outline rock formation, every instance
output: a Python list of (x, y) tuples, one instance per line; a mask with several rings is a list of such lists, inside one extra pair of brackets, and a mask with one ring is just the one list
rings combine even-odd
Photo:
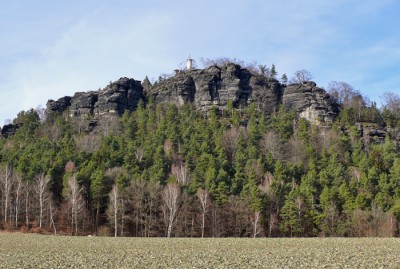
[[(156, 103), (169, 102), (180, 106), (187, 103), (193, 103), (197, 108), (206, 112), (214, 105), (222, 111), (231, 100), (234, 107), (240, 109), (254, 102), (259, 110), (268, 115), (274, 112), (282, 105), (288, 110), (295, 110), (299, 116), (307, 119), (314, 124), (333, 122), (338, 113), (338, 106), (323, 89), (317, 87), (313, 81), (285, 86), (275, 79), (268, 78), (262, 75), (253, 73), (237, 64), (230, 63), (223, 66), (213, 66), (203, 69), (192, 69), (184, 71), (177, 71), (175, 75), (167, 79), (158, 82), (148, 94), (155, 98)], [(142, 84), (134, 79), (122, 78), (99, 91), (78, 92), (72, 97), (63, 97), (56, 101), (48, 100), (47, 107), (48, 112), (61, 112), (68, 111), (70, 117), (79, 117), (85, 115), (99, 116), (105, 114), (122, 115), (125, 110), (134, 111), (140, 99), (145, 100)]]
[(202, 70), (197, 69), (177, 72), (176, 75), (159, 83), (151, 92), (155, 98), (157, 103), (164, 102), (170, 102), (181, 105), (192, 101), (198, 109), (207, 110), (213, 105), (221, 109), (225, 107), (230, 99), (235, 107), (240, 108), (246, 106), (251, 102), (255, 102), (259, 110), (266, 114), (270, 114), (278, 109), (279, 105), (283, 104), (287, 110), (295, 110), (299, 116), (305, 118), (315, 124), (333, 122), (338, 113), (338, 106), (323, 89), (317, 87), (314, 82), (297, 83), (286, 86), (274, 79), (270, 79), (258, 74), (253, 74), (246, 69), (242, 68), (238, 65), (232, 63), (220, 67), (216, 66), (212, 66)]
[(196, 69), (178, 72), (175, 76), (161, 82), (150, 92), (154, 96), (157, 103), (164, 102), (171, 102), (178, 105), (182, 105), (189, 102), (193, 102), (197, 108), (207, 111), (212, 105), (222, 109), (227, 105), (228, 101), (232, 101), (234, 107), (239, 108), (246, 106), (252, 101), (256, 101), (261, 110), (267, 113), (273, 112), (280, 102), (282, 89), (281, 84), (276, 80), (252, 74), (246, 69), (242, 68), (238, 65), (232, 63), (222, 66), (224, 67), (212, 66), (202, 70)]
[(86, 115), (94, 115), (92, 116), (107, 114), (114, 114), (119, 115), (123, 114), (125, 110), (133, 111), (137, 106), (140, 99), (144, 99), (143, 89), (139, 81), (127, 78), (122, 78), (117, 81), (110, 84), (102, 90), (86, 92), (76, 92), (73, 97), (66, 96), (61, 98), (56, 101), (50, 99), (47, 103), (47, 113), (52, 112), (63, 112), (67, 110), (71, 117), (76, 117)]
[(298, 83), (289, 85), (284, 89), (283, 98), (282, 102), (286, 109), (294, 109), (298, 113), (300, 117), (304, 118), (310, 121), (311, 123), (318, 124), (322, 122), (332, 123), (338, 114), (339, 111), (338, 106), (326, 92), (322, 89), (316, 86), (315, 82), (306, 82), (302, 83)]
[(1, 136), (6, 138), (15, 134), (17, 130), (20, 126), (13, 124), (7, 124), (2, 127), (4, 128), (1, 128)]
[(47, 110), (57, 112), (62, 112), (66, 110), (70, 105), (71, 107), (71, 99), (73, 99), (69, 96), (66, 96), (61, 98), (56, 101), (50, 100), (47, 103)]

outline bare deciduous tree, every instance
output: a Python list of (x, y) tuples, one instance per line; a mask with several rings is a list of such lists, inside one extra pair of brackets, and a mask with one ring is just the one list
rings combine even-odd
[(109, 215), (109, 219), (113, 222), (114, 230), (114, 237), (118, 237), (118, 218), (121, 204), (118, 185), (114, 184), (110, 193), (109, 194), (109, 207), (108, 211)]
[(175, 226), (176, 222), (177, 215), (179, 207), (180, 193), (180, 189), (178, 185), (170, 183), (165, 186), (162, 197), (163, 203), (164, 201), (163, 210), (164, 216), (167, 228), (167, 237), (171, 237), (173, 227)]
[(101, 143), (101, 136), (96, 134), (91, 133), (91, 134), (76, 135), (73, 137), (77, 148), (85, 152), (89, 152), (91, 153), (96, 151), (100, 149)]
[(79, 185), (76, 179), (76, 178), (75, 174), (69, 178), (68, 183), (68, 192), (67, 197), (69, 204), (71, 216), (71, 228), (73, 235), (77, 235), (78, 231), (78, 218), (79, 214), (83, 211), (84, 207), (84, 200), (82, 196), (83, 189)]
[(298, 165), (305, 162), (306, 160), (306, 148), (302, 140), (292, 136), (289, 140), (287, 144), (286, 153), (286, 159), (290, 160), (293, 163)]
[[(114, 223), (114, 236), (117, 237), (119, 231), (118, 226), (123, 227), (123, 223), (122, 223), (124, 213), (123, 206), (123, 200), (120, 194), (121, 192), (117, 180), (118, 176), (123, 175), (127, 177), (127, 172), (124, 168), (120, 167), (116, 167), (109, 169), (105, 172), (105, 176), (112, 182), (114, 182), (112, 189), (109, 194), (108, 216), (111, 223)], [(119, 219), (121, 222), (119, 225)]]
[(302, 69), (303, 70), (299, 70), (294, 73), (294, 77), (292, 77), (291, 82), (292, 83), (302, 83), (310, 81), (313, 77), (311, 73), (309, 71)]
[[(122, 195), (123, 201), (123, 217), (121, 221), (127, 220), (127, 221), (134, 229), (131, 230), (134, 236), (140, 236), (144, 237), (160, 235), (157, 226), (159, 219), (160, 208), (162, 209), (160, 196), (161, 196), (162, 189), (158, 182), (149, 182), (142, 180), (132, 180), (129, 186), (124, 191)], [(121, 228), (125, 227), (121, 223)]]
[(272, 131), (268, 131), (263, 137), (263, 138), (260, 143), (261, 143), (261, 148), (265, 154), (266, 154), (270, 153), (273, 159), (277, 160), (281, 160), (282, 158), (282, 145), (280, 142), (280, 138), (278, 134)]
[(254, 61), (250, 63), (246, 63), (243, 61), (235, 58), (221, 57), (219, 58), (214, 59), (204, 58), (200, 58), (200, 61), (204, 68), (206, 68), (215, 65), (221, 67), (231, 63), (239, 65), (247, 69), (252, 73), (254, 74), (258, 74), (259, 73), (259, 69), (257, 64), (258, 63)]
[(46, 118), (45, 108), (44, 108), (40, 105), (38, 105), (35, 110), (38, 116), (39, 116), (40, 122), (43, 122), (41, 123), (45, 122)]
[(27, 228), (29, 228), (30, 218), (29, 219), (30, 213), (30, 206), (32, 187), (27, 181), (23, 186), (24, 197), (25, 201), (25, 224)]
[(222, 138), (221, 143), (224, 148), (224, 149), (227, 154), (229, 161), (231, 162), (233, 161), (233, 157), (235, 153), (237, 146), (237, 142), (241, 134), (241, 130), (238, 128), (232, 127), (223, 134)]
[(49, 197), (48, 188), (48, 184), (50, 180), (50, 178), (42, 173), (38, 176), (36, 180), (35, 191), (36, 192), (39, 204), (39, 227), (42, 228), (44, 211), (45, 209), (45, 204), (47, 201)]
[(330, 95), (334, 100), (340, 104), (341, 104), (346, 107), (348, 107), (350, 103), (350, 101), (355, 95), (359, 95), (360, 93), (353, 88), (352, 86), (345, 82), (341, 81), (333, 81), (328, 84), (328, 91)]
[(23, 185), (22, 176), (19, 174), (15, 174), (15, 178), (16, 184), (14, 192), (15, 194), (15, 227), (18, 227), (18, 222), (20, 203), (21, 197), (21, 193)]
[(386, 92), (382, 97), (382, 98), (384, 102), (384, 107), (390, 111), (394, 114), (398, 116), (400, 115), (400, 95), (390, 92)]
[(179, 184), (188, 185), (190, 181), (187, 165), (182, 161), (178, 159), (177, 163), (173, 163), (171, 166), (171, 174), (175, 176)]
[(11, 193), (14, 182), (14, 179), (11, 167), (10, 168), (7, 164), (5, 167), (0, 167), (0, 181), (1, 191), (3, 198), (3, 212), (4, 224), (8, 223), (7, 222), (8, 212), (10, 204)]
[(197, 196), (200, 202), (201, 206), (202, 219), (201, 228), (201, 235), (202, 239), (204, 237), (205, 223), (205, 218), (208, 211), (209, 207), (211, 203), (211, 200), (210, 200), (208, 191), (205, 189), (198, 189), (197, 194)]
[(260, 211), (255, 211), (251, 221), (252, 221), (253, 227), (253, 238), (256, 238), (260, 231), (259, 230)]
[(50, 228), (53, 227), (54, 232), (55, 236), (57, 234), (57, 230), (55, 224), (55, 220), (54, 220), (57, 210), (57, 209), (54, 205), (54, 199), (52, 198), (50, 199), (49, 200), (49, 216)]

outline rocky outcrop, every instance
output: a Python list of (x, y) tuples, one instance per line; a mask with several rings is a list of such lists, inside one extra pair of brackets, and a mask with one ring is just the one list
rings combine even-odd
[(1, 136), (6, 138), (15, 134), (17, 130), (20, 126), (19, 125), (11, 124), (6, 124), (8, 125), (4, 125), (2, 129), (1, 127)]
[[(155, 98), (156, 103), (169, 102), (180, 106), (187, 103), (193, 103), (197, 108), (206, 112), (214, 105), (220, 110), (224, 110), (230, 101), (234, 107), (240, 109), (245, 107), (254, 102), (258, 109), (267, 115), (276, 111), (282, 103), (287, 110), (295, 110), (299, 116), (307, 119), (314, 124), (333, 122), (338, 113), (338, 106), (323, 89), (317, 87), (314, 82), (307, 82), (298, 84), (284, 85), (275, 80), (259, 74), (255, 74), (237, 64), (229, 63), (222, 66), (213, 66), (203, 69), (194, 69), (183, 71), (176, 71), (175, 75), (167, 79), (160, 81), (147, 93)], [(61, 98), (56, 101), (49, 100), (47, 104), (47, 111), (60, 113), (67, 111), (71, 117), (80, 117), (84, 115), (100, 116), (105, 114), (110, 115), (122, 115), (125, 110), (134, 111), (140, 99), (145, 99), (141, 83), (133, 79), (122, 78), (99, 91), (77, 92), (74, 96)]]
[(80, 92), (75, 93), (73, 97), (63, 97), (55, 101), (50, 99), (47, 103), (47, 112), (53, 112), (60, 113), (68, 110), (69, 115), (72, 117), (77, 117), (85, 115), (94, 115), (92, 116), (107, 114), (114, 114), (119, 115), (123, 114), (125, 110), (133, 111), (137, 106), (140, 99), (144, 100), (143, 89), (140, 82), (133, 79), (126, 78), (122, 78), (117, 81), (112, 83), (103, 89), (98, 91)]
[(238, 65), (232, 63), (222, 67), (214, 66), (201, 70), (195, 70), (181, 71), (171, 78), (161, 82), (152, 92), (155, 97), (157, 103), (164, 102), (172, 102), (178, 105), (193, 102), (198, 109), (208, 110), (212, 105), (222, 109), (227, 105), (228, 101), (232, 101), (234, 107), (239, 108), (246, 106), (254, 101), (258, 109), (266, 114), (270, 114), (278, 109), (279, 105), (282, 103), (287, 110), (295, 110), (299, 116), (305, 118), (314, 124), (327, 123), (333, 122), (338, 113), (338, 106), (323, 89), (317, 87), (314, 82), (307, 82), (298, 84), (284, 85), (273, 79), (269, 79), (264, 76), (252, 73)]
[(99, 92), (96, 92), (93, 91), (89, 92), (79, 92), (75, 93), (73, 97), (71, 99), (71, 104), (69, 108), (70, 117), (71, 116), (75, 117), (80, 116), (87, 115), (91, 115), (93, 114), (95, 105), (98, 100)]
[(58, 112), (62, 112), (66, 110), (71, 104), (71, 99), (73, 99), (69, 96), (65, 96), (57, 100), (58, 101), (49, 100), (47, 104), (47, 109), (51, 111)]
[(296, 111), (300, 117), (304, 118), (315, 124), (326, 123), (332, 123), (338, 114), (339, 109), (337, 104), (324, 89), (317, 87), (314, 82), (305, 82), (303, 83), (299, 83), (288, 85), (284, 90), (282, 101), (286, 109), (291, 109)]
[(239, 108), (246, 106), (253, 101), (257, 102), (259, 108), (265, 112), (270, 113), (276, 109), (280, 102), (282, 90), (282, 86), (275, 79), (268, 79), (260, 75), (251, 74), (247, 69), (242, 68), (238, 65), (231, 63), (221, 67), (213, 66), (201, 70), (197, 69), (177, 72), (175, 76), (161, 82), (150, 92), (154, 96), (157, 103), (166, 102), (171, 102), (178, 105), (182, 105), (189, 102), (193, 102), (197, 108), (207, 111), (213, 106), (223, 109), (227, 106), (228, 101), (232, 101), (234, 107)]
[(111, 84), (104, 89), (99, 92), (98, 99), (96, 103), (95, 101), (94, 113), (100, 115), (108, 113), (111, 113), (119, 115), (123, 114), (126, 110), (130, 111), (134, 111), (138, 104), (139, 100), (144, 100), (143, 89), (141, 82), (133, 79), (122, 78), (117, 81)]
[(379, 126), (375, 124), (369, 123), (357, 123), (355, 124), (359, 133), (361, 137), (363, 137), (365, 142), (370, 143), (384, 143), (387, 136), (389, 135), (387, 130), (388, 129), (383, 126)]

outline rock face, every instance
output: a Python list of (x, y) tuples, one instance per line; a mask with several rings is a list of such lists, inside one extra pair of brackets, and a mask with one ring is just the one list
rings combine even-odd
[(310, 121), (311, 123), (318, 124), (322, 122), (326, 122), (330, 123), (334, 121), (339, 111), (338, 105), (332, 99), (324, 90), (316, 86), (315, 82), (306, 82), (302, 83), (298, 83), (289, 85), (284, 89), (283, 98), (282, 102), (286, 109), (294, 109), (298, 113), (300, 117), (304, 118)]
[(266, 114), (270, 114), (278, 109), (279, 105), (283, 104), (287, 110), (295, 110), (299, 116), (305, 118), (314, 124), (327, 123), (333, 122), (338, 113), (338, 106), (323, 89), (317, 87), (314, 82), (308, 82), (297, 84), (286, 85), (280, 84), (276, 79), (269, 79), (264, 76), (253, 74), (237, 65), (233, 64), (228, 64), (222, 67), (214, 66), (201, 70), (191, 70), (178, 72), (175, 76), (160, 83), (153, 89), (152, 93), (155, 97), (157, 103), (164, 102), (170, 102), (181, 105), (192, 101), (198, 109), (207, 110), (214, 105), (221, 109), (225, 108), (230, 99), (235, 107), (240, 108), (246, 106), (251, 102), (255, 102), (258, 109)]
[(47, 103), (47, 112), (65, 112), (68, 108), (70, 117), (77, 117), (85, 115), (93, 115), (114, 114), (119, 115), (123, 114), (125, 110), (133, 111), (137, 106), (140, 99), (144, 100), (143, 89), (139, 81), (127, 78), (122, 78), (117, 81), (110, 84), (102, 90), (86, 92), (76, 92), (73, 97), (63, 97), (55, 101), (50, 99)]
[(375, 142), (380, 143), (384, 143), (385, 139), (388, 134), (387, 129), (382, 126), (377, 126), (376, 124), (360, 123), (356, 123), (357, 130), (359, 131), (361, 137), (363, 137), (366, 142), (370, 143)]
[(8, 125), (4, 125), (2, 129), (1, 127), (1, 136), (6, 138), (15, 134), (17, 130), (20, 126), (12, 124), (6, 124)]
[(71, 104), (71, 100), (72, 98), (68, 96), (66, 96), (56, 100), (58, 101), (49, 100), (47, 104), (47, 109), (53, 111), (58, 112), (62, 112), (66, 110)]
[(197, 69), (177, 72), (177, 74), (171, 78), (160, 82), (151, 92), (157, 103), (166, 102), (171, 102), (178, 105), (182, 105), (189, 102), (193, 102), (197, 108), (207, 111), (213, 106), (220, 108), (226, 107), (228, 101), (232, 101), (234, 107), (239, 108), (246, 106), (252, 101), (257, 102), (258, 108), (269, 114), (274, 111), (280, 103), (282, 90), (282, 85), (276, 80), (272, 79), (268, 79), (262, 76), (252, 74), (246, 69), (242, 68), (238, 65), (232, 63), (222, 67), (212, 66), (201, 70)]
[[(338, 113), (338, 106), (323, 89), (317, 87), (314, 82), (307, 82), (298, 84), (284, 85), (273, 79), (257, 74), (252, 73), (248, 70), (236, 64), (230, 63), (223, 66), (213, 66), (203, 69), (194, 69), (183, 71), (178, 71), (171, 78), (162, 80), (155, 85), (148, 94), (155, 98), (156, 103), (169, 102), (180, 106), (187, 103), (193, 103), (197, 108), (206, 112), (214, 105), (221, 110), (227, 107), (228, 102), (232, 102), (234, 107), (240, 109), (245, 107), (254, 102), (258, 109), (267, 115), (277, 111), (281, 104), (288, 110), (295, 110), (299, 116), (307, 119), (314, 124), (333, 122)], [(56, 101), (49, 100), (47, 104), (47, 111), (60, 113), (67, 111), (70, 117), (80, 117), (86, 115), (98, 116), (103, 115), (122, 115), (125, 110), (134, 111), (140, 99), (145, 100), (143, 88), (140, 82), (133, 79), (122, 78), (99, 91), (77, 92), (74, 96), (61, 98)]]
[(137, 106), (140, 99), (144, 100), (143, 90), (142, 86), (140, 82), (133, 79), (122, 78), (117, 81), (111, 84), (101, 91), (99, 93), (97, 102), (95, 104), (94, 113), (101, 115), (107, 113), (112, 113), (120, 115), (124, 113), (125, 109), (131, 111), (135, 110)]

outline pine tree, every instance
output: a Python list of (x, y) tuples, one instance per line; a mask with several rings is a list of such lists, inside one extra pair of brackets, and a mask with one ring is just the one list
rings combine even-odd
[(281, 78), (282, 85), (283, 84), (287, 84), (288, 80), (288, 78), (286, 74), (284, 73)]
[(270, 78), (275, 79), (278, 73), (276, 71), (275, 66), (273, 63), (270, 70)]

